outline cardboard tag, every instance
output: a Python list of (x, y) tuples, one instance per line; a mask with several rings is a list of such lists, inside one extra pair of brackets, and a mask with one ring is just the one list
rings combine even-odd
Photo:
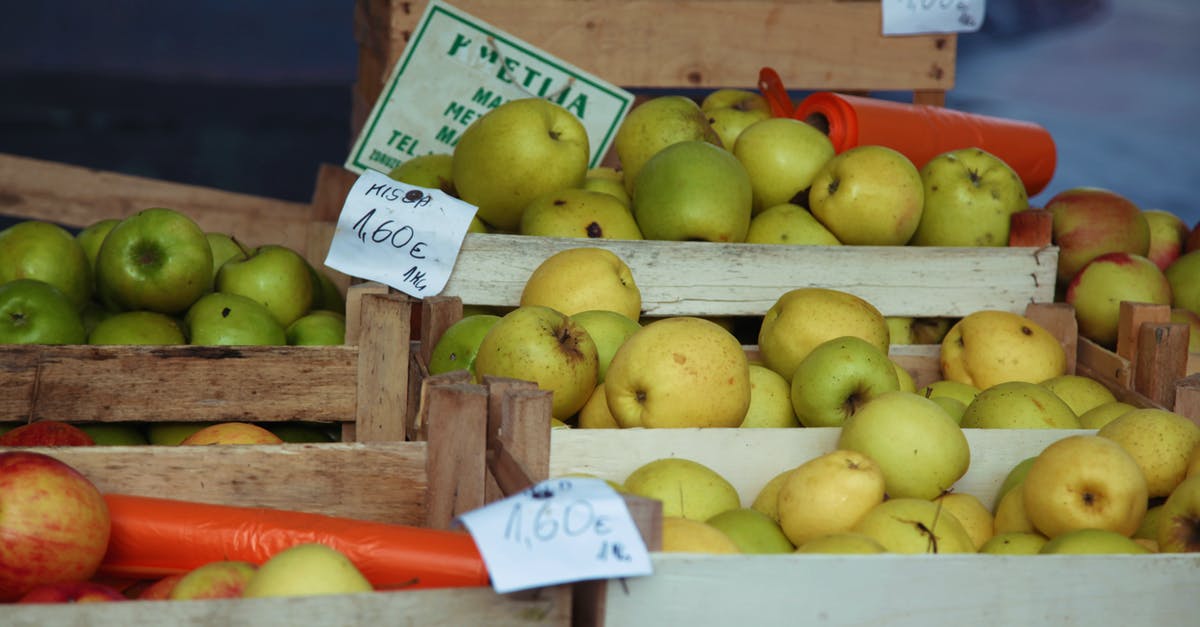
[(500, 593), (583, 580), (648, 575), (653, 573), (649, 554), (623, 499), (602, 479), (570, 477), (544, 481), (518, 494), (462, 515), (459, 519), (471, 534), (480, 550), (495, 590)]
[(588, 132), (591, 166), (598, 165), (610, 146), (617, 129), (633, 102), (633, 95), (441, 1), (430, 1), (416, 30), (404, 50), (344, 164), (347, 169), (360, 173), (369, 168), (385, 172), (416, 156), (433, 153), (451, 153), (463, 131), (474, 120), (506, 101), (537, 96), (561, 105), (581, 120)]
[(349, 275), (381, 282), (417, 298), (439, 294), (447, 283), (476, 207), (437, 190), (404, 184), (374, 170), (367, 170), (358, 179), (348, 194), (337, 223), (325, 265)]
[(978, 31), (984, 22), (986, 0), (883, 0), (882, 7), (883, 24), (882, 31), (884, 35), (903, 35), (945, 33), (966, 33)]

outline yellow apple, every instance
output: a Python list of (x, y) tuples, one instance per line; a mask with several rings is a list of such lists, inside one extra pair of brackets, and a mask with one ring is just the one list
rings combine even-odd
[(1039, 324), (1022, 315), (1002, 310), (981, 310), (969, 314), (961, 319), (948, 331), (941, 344), (940, 362), (944, 378), (972, 385), (982, 390), (1006, 381), (1024, 381), (1034, 384), (1066, 373), (1066, 354), (1057, 338)]
[(723, 532), (732, 539), (742, 553), (753, 554), (791, 553), (795, 548), (782, 531), (778, 522), (752, 508), (739, 508), (726, 511), (716, 515), (705, 522)]
[(827, 135), (808, 123), (789, 117), (769, 117), (752, 124), (744, 129), (731, 149), (733, 153), (745, 167), (750, 176), (753, 193), (753, 209), (755, 214), (776, 205), (806, 198), (811, 184), (826, 163), (836, 155), (833, 144)]
[(914, 393), (916, 392), (915, 382), (912, 375), (909, 371), (894, 360), (890, 360), (898, 380), (899, 390)]
[(961, 427), (964, 414), (967, 406), (957, 399), (946, 396), (937, 396), (929, 398), (943, 408), (955, 421)]
[(280, 438), (268, 430), (253, 423), (237, 422), (223, 422), (202, 428), (186, 437), (180, 442), (180, 446), (199, 445), (269, 444), (278, 444), (283, 442)]
[(519, 234), (531, 236), (629, 240), (643, 240), (641, 232), (628, 206), (612, 195), (606, 193), (579, 188), (567, 188), (553, 191), (533, 199), (524, 209), (518, 229)]
[(910, 345), (915, 343), (914, 328), (914, 318), (910, 316), (884, 316), (889, 328), (890, 340), (891, 345)]
[(348, 594), (373, 591), (373, 587), (353, 563), (341, 552), (324, 544), (314, 542), (298, 544), (278, 552), (260, 566), (246, 584), (242, 594), (244, 598), (338, 594)]
[(613, 197), (629, 211), (631, 205), (631, 197), (624, 184), (622, 174), (611, 167), (598, 166), (589, 170), (581, 186), (585, 190), (607, 194)]
[(568, 316), (587, 310), (600, 309), (615, 311), (635, 320), (640, 316), (641, 294), (630, 269), (623, 259), (608, 249), (593, 247), (580, 247), (563, 250), (548, 257), (537, 266), (526, 281), (520, 300), (520, 306), (537, 305), (552, 308)]
[(763, 428), (796, 427), (800, 426), (794, 411), (790, 396), (790, 387), (785, 379), (777, 373), (762, 364), (748, 364), (751, 389), (750, 402), (746, 415), (739, 426), (743, 428)]
[(1024, 459), (1013, 466), (1005, 476), (996, 495), (993, 510), (999, 507), (1000, 500), (1010, 491), (1024, 481), (1024, 479), (1028, 472), (1029, 468), (1036, 459), (1036, 455)]
[(1110, 530), (1104, 529), (1082, 528), (1063, 533), (1049, 540), (1040, 550), (1039, 554), (1143, 554), (1151, 552), (1143, 545), (1135, 541), (1126, 535)]
[(875, 506), (851, 530), (873, 537), (889, 552), (911, 554), (975, 553), (976, 549), (970, 536), (957, 519), (943, 510), (942, 506), (930, 500), (918, 498), (890, 498)]
[(853, 245), (905, 245), (919, 226), (923, 209), (924, 193), (920, 172), (907, 157), (894, 149), (879, 145), (860, 145), (843, 152), (828, 160), (812, 180), (808, 200), (813, 215), (843, 243)]
[(1186, 477), (1190, 478), (1193, 476), (1200, 475), (1200, 444), (1199, 446), (1194, 447), (1188, 458), (1188, 463), (1186, 473)]
[(870, 536), (861, 533), (848, 531), (824, 535), (811, 539), (796, 549), (795, 553), (842, 554), (874, 554), (887, 552), (883, 545)]
[(1041, 382), (1040, 385), (1049, 388), (1070, 407), (1075, 414), (1079, 416), (1101, 404), (1116, 401), (1115, 397), (1109, 389), (1098, 381), (1092, 378), (1076, 374), (1063, 374)]
[(963, 413), (962, 428), (986, 428), (1035, 429), (1054, 428), (1079, 429), (1080, 424), (1076, 415), (1066, 403), (1047, 387), (1023, 381), (1009, 381), (991, 386), (981, 391)]
[(1013, 487), (1001, 496), (995, 510), (993, 518), (993, 530), (996, 535), (1008, 533), (1039, 533), (1036, 527), (1030, 519), (1025, 504), (1023, 482)]
[(780, 486), (776, 499), (780, 527), (791, 542), (798, 546), (814, 538), (831, 533), (848, 531), (871, 509), (884, 500), (885, 481), (880, 467), (865, 454), (849, 450), (836, 450), (805, 462), (788, 473)]
[(1098, 430), (1097, 435), (1108, 438), (1116, 442), (1135, 459), (1146, 479), (1149, 497), (1167, 497), (1186, 476), (1189, 455), (1200, 442), (1200, 426), (1178, 413), (1156, 408), (1144, 408), (1130, 411), (1108, 423)]
[(761, 512), (774, 520), (779, 521), (778, 496), (790, 473), (795, 468), (791, 468), (777, 474), (765, 484), (759, 491), (751, 505), (752, 508)]
[(1163, 509), (1160, 518), (1157, 540), (1160, 552), (1200, 552), (1200, 476), (1191, 476), (1179, 484), (1163, 504)]
[(967, 406), (974, 400), (981, 390), (973, 385), (952, 380), (942, 379), (931, 383), (918, 390), (918, 393), (931, 399), (942, 397), (952, 398)]
[(721, 147), (721, 139), (708, 121), (708, 116), (694, 100), (681, 95), (665, 95), (651, 98), (632, 108), (620, 125), (614, 137), (613, 147), (619, 160), (627, 191), (633, 193), (635, 180), (645, 163), (664, 148), (682, 141), (699, 140)]
[(1142, 211), (1142, 215), (1146, 219), (1149, 229), (1149, 247), (1145, 256), (1157, 265), (1161, 270), (1165, 270), (1170, 264), (1182, 254), (1190, 230), (1186, 222), (1178, 216), (1168, 211), (1157, 209), (1147, 209)]
[(889, 330), (883, 314), (873, 305), (861, 297), (842, 291), (826, 288), (806, 287), (791, 290), (781, 295), (764, 315), (758, 336), (758, 344), (763, 363), (790, 382), (797, 367), (803, 358), (820, 343), (844, 336), (855, 336), (867, 341), (886, 354), (890, 343)]
[(1008, 532), (994, 535), (977, 551), (982, 554), (1011, 555), (1033, 555), (1038, 554), (1044, 544), (1048, 541), (1046, 537), (1034, 532)]
[(1076, 435), (1063, 438), (1047, 446), (1037, 457), (1030, 468), (1021, 488), (1025, 508), (1030, 520), (1039, 532), (1051, 539), (1066, 532), (1083, 528), (1108, 529), (1130, 537), (1137, 529), (1147, 509), (1148, 494), (1146, 480), (1135, 459), (1116, 442), (1097, 435)]
[(767, 208), (752, 216), (745, 240), (746, 243), (762, 244), (838, 246), (842, 243), (804, 207), (791, 203), (781, 203)]
[(960, 522), (971, 538), (977, 550), (981, 548), (994, 534), (994, 522), (992, 514), (979, 498), (972, 494), (963, 492), (951, 492), (938, 497), (935, 501), (941, 503), (943, 508), (943, 513), (949, 512)]
[(577, 427), (586, 429), (605, 428), (621, 428), (610, 412), (608, 406), (604, 382), (600, 382), (579, 412), (577, 422)]
[(676, 516), (698, 521), (705, 521), (720, 513), (740, 507), (740, 497), (732, 484), (712, 468), (692, 460), (681, 458), (660, 458), (643, 464), (633, 471), (622, 483), (627, 493), (661, 501), (663, 517)]
[(664, 515), (662, 519), (662, 552), (721, 554), (735, 554), (740, 553), (738, 546), (727, 534), (704, 522), (676, 516)]
[(604, 309), (593, 309), (570, 314), (571, 318), (585, 329), (596, 345), (598, 357), (598, 380), (604, 382), (608, 367), (618, 348), (641, 327), (637, 320), (616, 311)]
[(1080, 427), (1087, 429), (1098, 429), (1122, 415), (1137, 408), (1130, 404), (1119, 401), (1113, 401), (1095, 407), (1079, 416)]
[(709, 123), (720, 138), (723, 146), (727, 149), (732, 150), (738, 137), (745, 128), (758, 121), (771, 117), (770, 105), (762, 94), (755, 91), (733, 88), (722, 88), (709, 93), (700, 101), (700, 107), (708, 116)]

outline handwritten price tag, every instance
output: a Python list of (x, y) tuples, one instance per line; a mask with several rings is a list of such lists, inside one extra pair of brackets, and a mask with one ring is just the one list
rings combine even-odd
[(883, 35), (910, 35), (914, 34), (976, 32), (982, 25), (985, 13), (985, 0), (884, 0), (882, 4), (883, 12)]
[(462, 515), (460, 520), (471, 534), (480, 550), (495, 590), (500, 593), (581, 580), (648, 575), (652, 570), (648, 552), (623, 500), (606, 482), (598, 479), (572, 477), (544, 481), (516, 495)]
[(381, 282), (417, 298), (435, 295), (441, 292), (449, 278), (476, 207), (437, 190), (403, 184), (379, 172), (367, 170), (358, 179), (347, 196), (325, 261), (326, 265), (349, 275)]

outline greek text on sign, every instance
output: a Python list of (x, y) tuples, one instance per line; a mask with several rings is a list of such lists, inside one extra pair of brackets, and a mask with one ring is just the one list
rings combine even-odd
[(884, 35), (911, 35), (918, 34), (974, 32), (979, 30), (983, 23), (985, 12), (985, 0), (883, 0), (882, 5), (883, 27), (882, 31)]
[(518, 494), (460, 516), (479, 548), (495, 589), (499, 593), (583, 580), (648, 575), (652, 572), (649, 554), (623, 499), (602, 479), (571, 477), (544, 481)]
[(581, 120), (588, 133), (591, 167), (599, 164), (633, 101), (632, 94), (606, 82), (511, 35), (474, 18), (441, 1), (431, 1), (367, 119), (344, 166), (359, 173), (369, 168), (385, 172), (418, 155), (451, 153), (463, 131), (477, 118), (508, 100), (533, 97), (543, 98), (561, 105)]
[(435, 295), (441, 292), (449, 278), (476, 207), (436, 190), (404, 184), (374, 170), (368, 170), (361, 175), (348, 194), (337, 223), (325, 265), (349, 275), (381, 282), (418, 298)]

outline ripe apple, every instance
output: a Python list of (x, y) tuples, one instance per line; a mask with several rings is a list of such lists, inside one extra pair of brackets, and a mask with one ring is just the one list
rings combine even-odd
[(190, 217), (178, 211), (166, 208), (150, 208), (126, 217), (105, 237), (97, 256), (96, 268), (96, 290), (104, 304), (114, 310), (147, 310), (170, 314), (181, 313), (212, 288), (212, 250), (204, 233)]
[(944, 378), (972, 385), (982, 390), (1005, 381), (1040, 382), (1066, 373), (1066, 354), (1058, 339), (1039, 324), (1021, 314), (1000, 310), (980, 310), (963, 317), (948, 331), (941, 344), (940, 363)]
[(911, 554), (975, 553), (975, 547), (968, 533), (954, 516), (944, 511), (941, 505), (930, 500), (918, 498), (889, 498), (867, 512), (852, 530), (869, 536), (878, 541), (888, 552)]
[(838, 337), (855, 336), (864, 339), (886, 354), (890, 343), (889, 330), (883, 314), (866, 300), (847, 292), (820, 287), (805, 287), (791, 290), (781, 295), (763, 316), (758, 336), (758, 345), (764, 364), (790, 381), (801, 360), (819, 344)]
[(977, 396), (981, 390), (973, 385), (946, 379), (941, 379), (930, 383), (920, 389), (918, 393), (932, 400), (943, 397), (951, 398), (960, 402), (965, 406), (969, 405)]
[(957, 319), (948, 317), (915, 317), (913, 324), (914, 343), (926, 345), (939, 344)]
[(548, 307), (568, 316), (587, 310), (602, 309), (614, 311), (635, 320), (641, 313), (641, 294), (630, 269), (623, 259), (608, 249), (593, 247), (578, 247), (560, 251), (549, 256), (538, 265), (527, 279), (520, 298), (520, 306), (541, 306)]
[(1183, 552), (1200, 552), (1200, 476), (1194, 475), (1187, 478), (1174, 489), (1163, 505), (1157, 539), (1160, 552), (1166, 553)]
[(1095, 257), (1077, 272), (1066, 288), (1065, 301), (1074, 307), (1080, 335), (1109, 348), (1115, 346), (1118, 334), (1120, 303), (1124, 301), (1169, 305), (1173, 302), (1171, 285), (1162, 271), (1151, 261), (1140, 255), (1123, 252), (1112, 252)]
[(993, 535), (984, 545), (980, 547), (978, 552), (982, 554), (1011, 555), (1037, 555), (1048, 540), (1040, 534), (1033, 532), (1007, 532)]
[(298, 544), (278, 552), (260, 566), (246, 584), (243, 590), (243, 598), (254, 598), (288, 596), (304, 596), (334, 594), (348, 594), (373, 591), (373, 587), (356, 566), (340, 551), (321, 543), (313, 542)]
[(186, 437), (180, 442), (180, 446), (201, 445), (267, 444), (280, 444), (283, 440), (267, 429), (252, 423), (238, 422), (223, 422), (202, 428)]
[(252, 251), (246, 260), (233, 259), (225, 262), (217, 273), (215, 287), (216, 291), (227, 294), (235, 294), (249, 298), (263, 304), (284, 328), (309, 311), (313, 305), (314, 285), (308, 264), (300, 254), (287, 247), (279, 245), (264, 245)]
[(461, 199), (478, 207), (477, 216), (487, 224), (503, 231), (514, 231), (519, 226), (523, 209), (535, 198), (561, 189), (580, 187), (586, 174), (590, 156), (589, 140), (583, 123), (564, 107), (540, 98), (524, 98), (505, 102), (472, 122), (462, 134), (454, 149), (452, 160), (452, 180)]
[(285, 329), (267, 307), (256, 300), (236, 294), (213, 292), (203, 296), (188, 309), (184, 319), (190, 343), (194, 345), (286, 345), (287, 341)]
[(178, 581), (184, 577), (186, 573), (176, 573), (178, 574), (167, 575), (147, 583), (144, 587), (139, 590), (134, 598), (138, 600), (168, 600), (171, 590)]
[(809, 207), (815, 217), (843, 243), (853, 245), (905, 245), (920, 224), (924, 200), (924, 192), (920, 173), (908, 158), (894, 149), (877, 145), (861, 145), (849, 149), (828, 160), (813, 180), (809, 194)]
[(1153, 506), (1149, 507), (1138, 529), (1132, 536), (1135, 539), (1147, 539), (1157, 541), (1160, 524), (1162, 520), (1163, 508), (1164, 502)]
[(801, 546), (815, 538), (852, 529), (868, 511), (883, 501), (885, 496), (885, 480), (881, 468), (868, 456), (857, 451), (838, 449), (807, 461), (787, 473), (781, 483), (776, 498), (776, 510), (781, 529), (793, 545)]
[(1072, 435), (1059, 440), (1047, 446), (1032, 464), (1021, 486), (1025, 509), (1030, 520), (1039, 532), (1051, 539), (1066, 532), (1083, 528), (1107, 529), (1129, 536), (1136, 531), (1147, 509), (1148, 494), (1146, 480), (1135, 459), (1116, 442), (1097, 435)]
[(645, 325), (626, 340), (613, 357), (606, 376), (606, 394), (610, 411), (622, 427), (670, 428), (675, 427), (737, 427), (744, 419), (750, 403), (750, 387), (748, 363), (742, 346), (732, 334), (714, 322), (696, 317), (679, 316), (657, 320)]
[(1115, 396), (1105, 385), (1092, 378), (1076, 374), (1064, 374), (1041, 382), (1040, 385), (1049, 389), (1067, 404), (1077, 416), (1081, 416), (1088, 411), (1100, 405), (1116, 401)]
[(891, 345), (910, 345), (915, 343), (915, 338), (913, 332), (913, 328), (914, 318), (910, 316), (885, 316), (885, 322), (887, 323), (889, 331), (889, 341)]
[(748, 230), (752, 211), (752, 190), (750, 177), (742, 163), (730, 152), (705, 141), (687, 140), (671, 144), (649, 158), (638, 171), (633, 180), (631, 209), (645, 239), (680, 241), (744, 242)]
[(774, 520), (779, 521), (778, 502), (778, 496), (789, 475), (796, 468), (790, 468), (778, 473), (761, 488), (750, 506), (763, 513)]
[(790, 398), (797, 418), (802, 425), (808, 427), (834, 427), (841, 426), (873, 399), (886, 392), (899, 390), (899, 382), (893, 364), (886, 354), (869, 342), (856, 336), (842, 336), (819, 344), (801, 360), (793, 373), (790, 385)]
[(85, 603), (124, 601), (129, 600), (119, 590), (112, 586), (101, 583), (89, 581), (72, 581), (66, 582), (45, 583), (32, 588), (15, 602), (21, 604), (68, 603), (74, 604)]
[(489, 375), (514, 378), (535, 382), (539, 388), (553, 392), (552, 417), (564, 420), (575, 414), (585, 403), (597, 384), (598, 356), (595, 343), (583, 328), (567, 316), (549, 307), (524, 305), (506, 314), (486, 333), (477, 350), (474, 365), (477, 380)]
[(884, 393), (869, 401), (845, 421), (838, 439), (838, 448), (857, 451), (876, 461), (884, 475), (888, 497), (933, 499), (950, 489), (966, 472), (971, 456), (969, 444), (961, 428), (938, 404), (915, 393), (893, 391)]
[(965, 409), (961, 423), (963, 428), (1044, 429), (1048, 428), (1071, 429), (1081, 429), (1077, 416), (1066, 403), (1048, 388), (1038, 384), (1022, 381), (1009, 381), (996, 384), (981, 391), (972, 403)]
[(57, 421), (39, 421), (20, 425), (0, 435), (0, 446), (15, 447), (50, 446), (90, 446), (96, 443), (85, 431), (71, 424)]
[(487, 333), (501, 317), (494, 314), (474, 314), (464, 316), (445, 330), (434, 346), (428, 366), (429, 374), (439, 374), (459, 370), (466, 370), (474, 376), (474, 361), (480, 344)]
[(643, 236), (629, 206), (611, 194), (580, 188), (569, 188), (552, 191), (534, 199), (524, 208), (518, 230), (520, 234), (532, 236), (630, 240), (642, 240)]
[(1200, 250), (1184, 254), (1171, 263), (1163, 273), (1170, 285), (1172, 297), (1171, 303), (1174, 308), (1181, 308), (1200, 315)]
[(145, 434), (137, 423), (83, 423), (75, 426), (86, 434), (93, 440), (95, 445), (108, 446), (130, 446), (145, 445), (149, 443)]
[[(121, 221), (116, 218), (106, 218), (94, 222), (80, 230), (74, 237), (83, 249), (88, 262), (89, 276), (94, 278), (94, 270), (99, 249), (108, 233)], [(93, 289), (89, 286), (89, 292)]]
[(815, 127), (800, 120), (784, 117), (767, 117), (745, 128), (731, 149), (735, 157), (742, 163), (750, 177), (753, 194), (753, 212), (757, 214), (767, 208), (787, 202), (806, 205), (810, 186), (824, 165), (836, 155), (830, 138)]
[(581, 188), (590, 191), (607, 194), (614, 197), (628, 210), (631, 206), (631, 197), (625, 186), (623, 172), (608, 166), (596, 166), (588, 170)]
[(1106, 424), (1097, 431), (1097, 435), (1115, 441), (1134, 458), (1146, 479), (1148, 493), (1151, 498), (1168, 496), (1184, 479), (1187, 471), (1188, 457), (1200, 443), (1200, 426), (1179, 413), (1157, 408), (1142, 408), (1128, 412)]
[(249, 256), (249, 250), (229, 234), (218, 232), (206, 232), (205, 235), (213, 255), (213, 277), (214, 287), (218, 272), (225, 262), (232, 260), (245, 261)]
[(703, 464), (689, 459), (671, 457), (652, 460), (636, 468), (622, 483), (626, 493), (662, 501), (662, 516), (677, 516), (698, 521), (706, 521), (722, 512), (738, 509), (740, 505), (740, 498), (734, 486), (718, 472)]
[(981, 548), (994, 534), (994, 524), (993, 515), (977, 496), (964, 492), (950, 492), (937, 497), (934, 501), (943, 505), (943, 513), (948, 513), (954, 516), (962, 525), (972, 540), (977, 550)]
[(1137, 409), (1134, 405), (1118, 401), (1105, 403), (1085, 412), (1079, 416), (1080, 427), (1087, 429), (1099, 429), (1109, 422), (1130, 411)]
[(1024, 491), (1024, 485), (1023, 480), (1000, 497), (994, 513), (994, 534), (1015, 533), (1040, 533), (1030, 518), (1025, 504)]
[(676, 516), (663, 515), (662, 520), (661, 552), (720, 554), (739, 554), (740, 550), (735, 542), (722, 531), (702, 521)]
[(164, 422), (151, 422), (146, 425), (147, 437), (150, 444), (160, 446), (173, 446), (178, 445), (189, 436), (202, 429), (217, 423), (209, 422), (180, 422), (166, 421)]
[(824, 535), (812, 539), (797, 547), (795, 553), (818, 554), (874, 554), (887, 552), (883, 545), (870, 536), (856, 532), (847, 531)]
[(28, 220), (19, 222), (0, 231), (0, 285), (19, 279), (34, 279), (53, 285), (63, 293), (77, 311), (82, 309), (92, 295), (91, 271), (87, 255), (82, 247), (72, 234), (62, 227), (52, 223), (38, 220)]
[(604, 381), (600, 381), (585, 404), (580, 410), (577, 419), (577, 427), (585, 429), (606, 428), (621, 428), (609, 410)]
[(746, 243), (833, 246), (841, 245), (840, 241), (806, 209), (798, 204), (782, 203), (762, 210), (751, 218), (745, 241)]
[(1172, 262), (1182, 254), (1189, 231), (1187, 224), (1178, 216), (1168, 211), (1153, 209), (1149, 209), (1142, 212), (1148, 223), (1150, 240), (1148, 251), (1145, 256), (1157, 265), (1161, 270), (1165, 270)]
[(748, 363), (749, 377), (751, 388), (750, 403), (745, 416), (739, 426), (743, 428), (787, 428), (800, 426), (791, 399), (790, 385), (783, 377), (761, 364)]
[(706, 521), (710, 525), (725, 533), (738, 546), (740, 553), (751, 554), (763, 554), (792, 553), (795, 548), (782, 531), (778, 522), (751, 508), (736, 508), (716, 515)]
[(909, 243), (921, 246), (1008, 246), (1012, 214), (1030, 208), (1025, 187), (1017, 173), (1002, 159), (978, 147), (968, 147), (945, 152), (928, 161), (920, 170), (924, 193), (924, 204), (919, 224)]
[(188, 600), (226, 598), (240, 598), (247, 583), (257, 570), (257, 565), (248, 562), (232, 560), (223, 560), (208, 563), (194, 568), (185, 574), (170, 590), (168, 598), (172, 600)]
[(604, 382), (608, 368), (614, 355), (621, 345), (641, 327), (637, 320), (616, 311), (605, 309), (590, 309), (571, 314), (571, 318), (585, 329), (596, 345), (598, 360), (598, 382)]
[(1125, 252), (1145, 256), (1149, 250), (1150, 236), (1148, 223), (1141, 209), (1127, 198), (1113, 191), (1091, 187), (1080, 187), (1061, 191), (1046, 202), (1045, 207), (1053, 215), (1052, 240), (1059, 247), (1058, 280), (1062, 285), (1068, 283), (1083, 266), (1096, 257), (1111, 252)]
[(1032, 456), (1024, 459), (1013, 466), (1005, 476), (997, 493), (993, 507), (993, 511), (999, 506), (999, 502), (1008, 492), (1022, 483), (1029, 470), (1037, 456)]
[(116, 313), (98, 322), (89, 335), (86, 343), (94, 345), (181, 345), (187, 343), (183, 330), (175, 318), (158, 312), (138, 310), (121, 312)]
[[(340, 289), (328, 272), (317, 269), (308, 263), (314, 286), (312, 310), (326, 310), (344, 314), (346, 310), (345, 305), (345, 298)], [(468, 228), (468, 232), (482, 232), (480, 231), (472, 231)]]
[(1144, 554), (1150, 552), (1147, 548), (1127, 536), (1112, 530), (1083, 528), (1066, 532), (1051, 539), (1043, 545), (1039, 552), (1041, 554)]
[(916, 392), (915, 381), (911, 372), (894, 360), (890, 360), (898, 380), (898, 389), (904, 391), (914, 393)]
[(24, 451), (2, 451), (0, 455), (0, 602), (14, 601), (38, 585), (85, 581), (94, 575), (107, 549), (110, 530), (109, 512), (104, 499), (91, 481), (67, 464), (47, 455)]
[(720, 138), (709, 122), (707, 115), (694, 100), (681, 95), (665, 95), (650, 98), (632, 108), (619, 127), (614, 137), (613, 147), (619, 160), (627, 192), (634, 196), (634, 183), (644, 164), (660, 151), (673, 144), (684, 141), (703, 141), (718, 147), (722, 146)]
[(16, 279), (0, 285), (0, 344), (85, 344), (86, 332), (81, 317), (74, 305), (58, 288), (37, 279)]
[(292, 322), (285, 330), (288, 345), (301, 346), (340, 345), (345, 344), (345, 317), (342, 313), (326, 310), (313, 310)]
[(1186, 477), (1191, 477), (1200, 474), (1200, 446), (1196, 446), (1190, 453), (1187, 466)]
[(411, 185), (432, 189), (437, 189), (451, 196), (458, 197), (453, 181), (453, 155), (449, 153), (430, 153), (423, 155), (419, 155), (405, 161), (388, 172), (388, 176), (393, 179)]
[(726, 149), (733, 150), (736, 141), (744, 129), (756, 122), (771, 117), (770, 105), (762, 94), (750, 90), (731, 88), (722, 88), (708, 93), (700, 102), (700, 109), (707, 114), (709, 123), (720, 138), (722, 144)]

